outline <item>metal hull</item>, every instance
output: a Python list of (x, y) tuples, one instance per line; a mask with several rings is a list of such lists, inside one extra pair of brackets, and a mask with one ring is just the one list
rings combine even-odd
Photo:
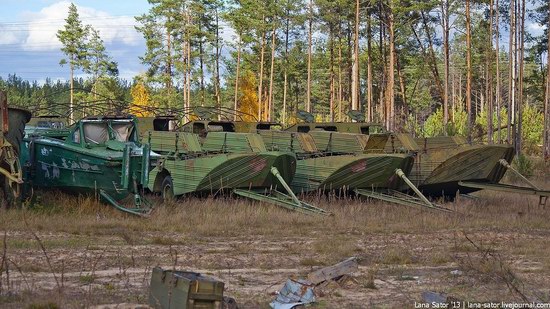
[[(275, 177), (270, 171), (272, 167), (276, 167), (286, 182), (291, 183), (296, 170), (296, 160), (293, 155), (281, 152), (261, 152), (257, 153), (229, 153), (210, 155), (205, 155), (193, 158), (182, 159), (166, 158), (162, 166), (170, 175), (174, 184), (174, 195), (180, 195), (195, 192), (206, 192), (215, 193), (220, 190), (227, 189), (251, 189), (276, 187), (280, 185)], [(158, 175), (164, 171), (157, 167), (150, 172), (148, 186), (151, 191), (155, 191), (155, 185), (160, 179)]]
[[(98, 194), (102, 189), (118, 201), (130, 195), (129, 190), (121, 188), (121, 180), (123, 156), (121, 152), (102, 149), (101, 154), (92, 150), (84, 151), (79, 147), (65, 144), (61, 141), (48, 138), (35, 138), (33, 139), (25, 139), (22, 145), (21, 161), (26, 168), (25, 178), (33, 187), (57, 189), (73, 193)], [(133, 169), (139, 170), (140, 160), (131, 159), (130, 163)]]
[(499, 163), (499, 160), (504, 159), (508, 162), (512, 161), (514, 154), (514, 150), (512, 146), (498, 145), (475, 145), (473, 146), (462, 146), (451, 149), (434, 149), (425, 154), (419, 154), (410, 177), (419, 187), (425, 193), (434, 196), (442, 196), (455, 195), (458, 190), (461, 193), (470, 193), (480, 189), (463, 187), (459, 185), (460, 181), (493, 183), (497, 183), (502, 179), (507, 169)]
[(294, 192), (327, 191), (339, 190), (368, 189), (396, 188), (400, 183), (400, 179), (395, 174), (395, 169), (401, 169), (407, 172), (412, 168), (413, 160), (411, 156), (405, 155), (365, 154), (358, 155), (341, 155), (310, 158), (299, 160), (295, 177), (291, 185)]

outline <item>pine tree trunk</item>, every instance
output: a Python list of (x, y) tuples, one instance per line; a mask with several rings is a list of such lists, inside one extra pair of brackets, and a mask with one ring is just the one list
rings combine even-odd
[(272, 36), (271, 49), (271, 55), (270, 78), (270, 82), (268, 100), (268, 121), (272, 121), (273, 105), (273, 95), (274, 73), (275, 54), (276, 32), (276, 28), (274, 24), (273, 26)]
[(491, 68), (492, 64), (493, 28), (493, 24), (494, 6), (493, 0), (490, 0), (490, 10), (489, 33), (489, 43), (490, 48), (487, 49), (486, 68), (487, 73), (486, 80), (487, 104), (487, 133), (488, 143), (491, 144), (493, 143), (493, 112), (492, 89), (492, 77)]
[(372, 37), (371, 20), (370, 11), (367, 18), (367, 109), (366, 118), (369, 122), (373, 121), (373, 95), (372, 90), (373, 92), (372, 69), (372, 42), (371, 35)]
[(515, 44), (515, 35), (516, 31), (515, 22), (515, 0), (510, 0), (510, 20), (509, 43), (509, 93), (508, 104), (507, 109), (508, 113), (507, 140), (508, 144), (512, 144), (512, 139), (513, 127), (514, 123), (515, 105), (515, 65), (516, 53), (514, 48)]
[[(402, 104), (403, 106), (407, 106), (406, 88), (406, 84), (404, 76), (402, 67), (398, 57), (396, 56), (395, 58), (396, 64), (396, 68), (398, 75), (400, 89), (402, 100)], [(397, 51), (394, 53), (397, 55)]]
[(71, 125), (74, 121), (74, 66), (73, 62), (74, 56), (71, 56), (70, 67), (70, 97), (69, 116), (69, 122)]
[(312, 36), (313, 14), (313, 0), (309, 0), (309, 15), (308, 38), (308, 52), (307, 75), (306, 106), (305, 108), (307, 112), (311, 112), (311, 85), (312, 79), (311, 81), (312, 75), (311, 71), (312, 51)]
[(171, 82), (172, 70), (172, 60), (171, 55), (172, 53), (171, 48), (172, 50), (171, 41), (171, 35), (169, 31), (168, 26), (166, 30), (167, 42), (167, 55), (166, 70), (166, 74), (165, 85), (168, 91), (169, 95), (171, 95), (172, 86)]
[(497, 136), (499, 145), (502, 141), (502, 136), (501, 125), (502, 127), (501, 118), (501, 94), (500, 63), (500, 43), (499, 20), (499, 0), (496, 0), (495, 19), (495, 64), (496, 76), (495, 97), (497, 112), (496, 110), (497, 120)]
[(359, 80), (359, 15), (360, 1), (356, 0), (355, 16), (354, 39), (354, 46), (352, 70), (352, 92), (351, 90), (352, 99), (351, 110), (359, 110), (359, 103), (360, 99), (359, 88), (360, 81)]
[(381, 121), (383, 121), (387, 129), (388, 127), (388, 114), (386, 109), (386, 105), (385, 90), (387, 86), (387, 70), (385, 48), (385, 37), (386, 37), (384, 20), (385, 12), (383, 8), (383, 3), (381, 0), (379, 3), (379, 53), (381, 61), (383, 68), (380, 72), (379, 100), (379, 112)]
[(183, 33), (181, 48), (182, 52), (182, 64), (183, 68), (182, 81), (182, 91), (183, 107), (184, 109), (188, 107), (187, 88), (186, 90), (187, 84), (187, 65), (188, 61), (187, 56), (187, 17), (187, 13), (184, 7), (182, 14), (184, 22), (181, 32)]
[(425, 13), (422, 10), (421, 13), (424, 31), (426, 33), (426, 37), (428, 41), (428, 50), (430, 58), (431, 65), (434, 77), (435, 86), (438, 91), (441, 98), (444, 96), (444, 92), (443, 87), (441, 84), (441, 80), (438, 67), (438, 60), (435, 53), (433, 41), (432, 36)]
[(523, 107), (524, 67), (524, 59), (525, 37), (525, 27), (526, 1), (522, 0), (521, 5), (520, 30), (519, 55), (519, 78), (517, 107), (518, 111), (517, 127), (516, 142), (516, 154), (519, 156), (522, 152), (522, 131), (523, 111)]
[(395, 69), (395, 43), (394, 22), (394, 18), (392, 6), (390, 5), (388, 9), (388, 22), (387, 20), (388, 27), (389, 45), (388, 76), (386, 92), (386, 107), (387, 121), (386, 126), (389, 131), (394, 131), (395, 113), (394, 90), (395, 77), (394, 73)]
[(341, 29), (339, 29), (339, 35), (338, 56), (338, 99), (337, 97), (338, 103), (338, 110), (339, 108), (338, 117), (338, 121), (343, 121), (343, 96), (342, 75), (342, 44)]
[(200, 74), (200, 80), (201, 100), (201, 106), (204, 106), (205, 100), (205, 93), (204, 72), (204, 64), (203, 45), (202, 28), (202, 24), (199, 20), (199, 33), (201, 33), (201, 37), (199, 39), (199, 54)]
[(330, 121), (334, 121), (334, 99), (335, 97), (334, 84), (334, 36), (333, 32), (334, 32), (332, 23), (331, 22), (329, 29), (329, 42), (330, 46), (329, 48), (330, 58), (330, 62), (329, 67), (330, 65), (329, 73), (330, 77), (329, 88), (329, 108), (330, 112), (329, 113)]
[(544, 121), (545, 125), (544, 126), (543, 138), (544, 158), (547, 163), (550, 159), (550, 6), (549, 4), (548, 12), (549, 16), (548, 17), (547, 34), (548, 38), (547, 39), (548, 43), (547, 50), (547, 68), (546, 85), (546, 89), (544, 109)]
[[(187, 45), (187, 56), (188, 60), (187, 73), (188, 76), (187, 81), (187, 100), (188, 98), (187, 104), (188, 104), (187, 108), (191, 108), (191, 92), (192, 66), (192, 57), (191, 42), (190, 35), (188, 36)], [(188, 20), (189, 24), (191, 23), (190, 16), (190, 14), (188, 14)]]
[[(240, 76), (239, 75), (240, 71), (241, 53), (242, 45), (241, 47), (242, 42), (241, 38), (241, 34), (238, 35), (239, 38), (237, 50), (237, 54), (236, 73), (235, 79), (234, 100), (234, 110), (236, 111), (240, 110), (238, 108), (238, 96), (239, 80)], [(234, 116), (234, 121), (237, 121), (237, 112)], [(259, 121), (259, 116), (258, 119)]]
[(183, 107), (185, 108), (188, 106), (187, 89), (186, 90), (187, 84), (187, 77), (188, 79), (187, 72), (187, 61), (188, 63), (187, 56), (187, 43), (185, 38), (182, 44), (182, 51), (183, 77), (182, 87)]
[(466, 39), (467, 43), (466, 52), (467, 71), (466, 92), (466, 99), (467, 119), (467, 123), (468, 127), (467, 131), (468, 137), (468, 143), (472, 144), (472, 108), (471, 104), (472, 86), (472, 73), (471, 50), (471, 29), (470, 6), (470, 0), (466, 0)]
[[(215, 12), (215, 17), (216, 27), (215, 34), (216, 36), (215, 41), (216, 39), (215, 47), (216, 53), (215, 64), (216, 68), (215, 77), (215, 84), (214, 89), (215, 93), (216, 105), (217, 109), (221, 109), (220, 85), (220, 47), (219, 24), (219, 17), (218, 10), (216, 7)], [(221, 115), (218, 115), (219, 120)]]
[(284, 69), (284, 73), (283, 96), (283, 101), (282, 120), (282, 124), (284, 128), (286, 125), (286, 121), (287, 99), (288, 77), (287, 66), (288, 68), (288, 59), (289, 37), (289, 12), (287, 8), (287, 13), (285, 32), (285, 49), (284, 62), (285, 60)]
[(444, 134), (447, 135), (448, 133), (449, 109), (449, 87), (450, 65), (450, 57), (449, 40), (450, 28), (449, 21), (450, 23), (449, 12), (449, 0), (442, 0), (441, 6), (442, 8), (442, 26), (443, 38), (444, 60), (444, 73), (443, 106), (443, 122)]
[(190, 33), (191, 21), (191, 14), (187, 11), (185, 15), (186, 21), (186, 26), (184, 31), (185, 39), (183, 47), (183, 51), (186, 61), (184, 64), (184, 74), (185, 82), (183, 90), (184, 90), (184, 97), (186, 98), (185, 103), (185, 108), (189, 109), (191, 105), (191, 72), (192, 59), (191, 58), (191, 41), (190, 43), (191, 37)]
[[(265, 35), (262, 31), (261, 37), (260, 58), (260, 68), (258, 76), (259, 81), (258, 86), (258, 120), (261, 121), (263, 120), (263, 114), (262, 116), (263, 110), (263, 102), (262, 98), (263, 92), (263, 76), (264, 62), (265, 40)], [(262, 17), (263, 21), (264, 17)]]
[(354, 58), (353, 32), (352, 25), (348, 19), (346, 32), (347, 37), (347, 55), (346, 59), (347, 65), (347, 94), (346, 92), (347, 98), (347, 106), (349, 110), (353, 110), (353, 101), (352, 103), (353, 96), (352, 94), (354, 86), (354, 79), (353, 75), (354, 75), (353, 69), (354, 63), (353, 56)]

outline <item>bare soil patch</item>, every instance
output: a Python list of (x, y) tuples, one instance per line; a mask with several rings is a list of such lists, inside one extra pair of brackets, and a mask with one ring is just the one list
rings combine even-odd
[(151, 269), (156, 266), (201, 272), (223, 280), (227, 286), (226, 295), (234, 297), (242, 308), (265, 308), (288, 278), (304, 277), (312, 270), (355, 256), (360, 259), (359, 271), (343, 284), (332, 283), (320, 290), (315, 308), (412, 307), (424, 291), (444, 292), (457, 299), (469, 301), (550, 301), (550, 205), (539, 207), (537, 198), (484, 192), (475, 194), (479, 199), (460, 199), (447, 206), (460, 210), (461, 214), (446, 214), (351, 198), (338, 200), (324, 197), (312, 197), (309, 201), (334, 213), (331, 217), (310, 216), (293, 213), (272, 206), (256, 204), (244, 200), (185, 198), (172, 205), (158, 207), (149, 219), (135, 218), (115, 211), (90, 199), (43, 192), (36, 207), (23, 210), (3, 210), (0, 214), (0, 245), (1, 259), (5, 260), (9, 270), (2, 269), (0, 303), (2, 308), (77, 308), (111, 304), (146, 304)]

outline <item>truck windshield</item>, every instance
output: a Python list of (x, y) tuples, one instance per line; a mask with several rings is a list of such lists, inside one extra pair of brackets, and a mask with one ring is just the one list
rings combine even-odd
[(107, 123), (83, 123), (83, 128), (84, 142), (93, 144), (98, 145), (104, 144), (109, 138), (109, 132)]
[(123, 142), (128, 142), (130, 139), (132, 132), (134, 128), (134, 124), (132, 122), (118, 123), (114, 122), (111, 126), (114, 138), (118, 141)]
[(83, 123), (83, 129), (84, 141), (91, 144), (96, 145), (101, 145), (105, 144), (109, 139), (114, 140), (122, 142), (128, 142), (131, 138), (134, 127), (134, 124), (131, 122), (96, 122), (91, 122), (89, 123)]

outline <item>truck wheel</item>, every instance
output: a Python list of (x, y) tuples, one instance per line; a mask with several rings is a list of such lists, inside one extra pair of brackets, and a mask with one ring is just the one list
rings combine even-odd
[(162, 197), (165, 202), (172, 201), (175, 199), (173, 187), (173, 183), (172, 179), (170, 175), (167, 175), (163, 180), (161, 186), (161, 193)]

